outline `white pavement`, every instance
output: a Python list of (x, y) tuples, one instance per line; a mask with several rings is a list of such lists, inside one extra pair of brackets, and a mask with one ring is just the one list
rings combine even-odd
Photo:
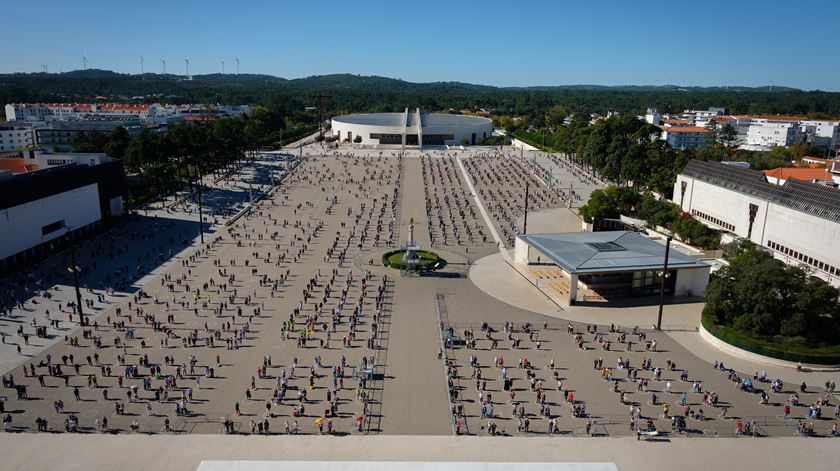
[(99, 435), (95, 438), (81, 434), (8, 434), (0, 442), (4, 470), (54, 469), (60, 467), (93, 471), (104, 470), (197, 470), (203, 461), (220, 460), (268, 460), (276, 462), (273, 469), (296, 470), (290, 463), (303, 460), (449, 462), (505, 462), (510, 470), (520, 469), (516, 466), (522, 462), (555, 463), (614, 463), (619, 471), (645, 471), (678, 469), (682, 471), (739, 470), (785, 471), (805, 467), (810, 471), (836, 471), (840, 457), (840, 448), (833, 439), (773, 438), (756, 439), (736, 438), (666, 440), (654, 442), (639, 442), (632, 438), (605, 438), (513, 437), (500, 440), (486, 437), (420, 436), (391, 435), (334, 437), (318, 436), (285, 436), (281, 437), (202, 435), (171, 436), (119, 435)]

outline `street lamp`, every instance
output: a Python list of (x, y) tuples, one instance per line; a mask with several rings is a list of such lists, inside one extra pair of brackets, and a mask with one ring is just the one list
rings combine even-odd
[(666, 286), (666, 282), (668, 275), (668, 265), (670, 245), (672, 238), (671, 236), (667, 236), (666, 241), (664, 264), (661, 280), (660, 293), (660, 299), (656, 329), (661, 331), (661, 325), (663, 312), (665, 292)]
[(203, 215), (202, 194), (202, 190), (203, 178), (200, 169), (200, 165), (196, 164), (196, 169), (198, 176), (198, 197), (199, 217), (200, 239), (202, 244), (204, 244), (204, 220)]
[(71, 264), (68, 268), (69, 272), (73, 273), (74, 283), (76, 298), (77, 310), (79, 317), (80, 324), (84, 325), (84, 316), (81, 293), (80, 290), (80, 276), (81, 268), (77, 265), (75, 255), (75, 247), (76, 239), (73, 230), (62, 220), (62, 226), (67, 231), (66, 234), (69, 234), (69, 249)]
[(525, 235), (527, 234), (527, 224), (528, 212), (529, 190), (529, 180), (526, 180), (525, 203), (524, 215), (523, 228), (522, 234)]

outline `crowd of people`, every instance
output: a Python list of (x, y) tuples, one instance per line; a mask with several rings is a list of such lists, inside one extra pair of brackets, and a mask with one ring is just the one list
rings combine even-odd
[[(299, 433), (364, 432), (371, 422), (370, 403), (379, 400), (371, 383), (376, 377), (383, 329), (387, 329), (393, 281), (368, 269), (366, 252), (389, 245), (398, 237), (401, 161), (395, 155), (343, 155), (336, 153), (308, 155), (272, 194), (255, 203), (251, 213), (228, 226), (217, 225), (205, 244), (196, 247), (128, 296), (114, 296), (111, 306), (104, 305), (101, 294), (84, 290), (83, 299), (99, 309), (87, 311), (84, 320), (73, 318), (71, 305), (56, 306), (53, 316), (70, 316), (60, 324), (66, 336), (56, 344), (24, 360), (22, 366), (3, 375), (3, 386), (18, 392), (0, 401), (6, 431), (137, 432), (156, 433), (218, 430), (224, 433)], [(163, 218), (152, 221), (126, 238), (121, 228), (92, 239), (79, 253), (82, 280), (91, 280), (90, 271), (97, 269), (97, 261), (133, 247), (143, 248), (131, 270), (149, 271), (175, 254), (158, 241), (163, 237), (184, 245), (189, 235)], [(12, 296), (7, 305), (20, 309), (27, 293)], [(117, 288), (120, 275), (130, 267), (124, 266), (111, 275)]]

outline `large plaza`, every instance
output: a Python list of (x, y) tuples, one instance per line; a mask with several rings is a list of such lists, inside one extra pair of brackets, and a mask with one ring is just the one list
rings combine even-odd
[[(132, 218), (80, 245), (85, 322), (71, 312), (73, 286), (63, 269), (68, 254), (59, 253), (22, 273), (3, 279), (2, 405), (7, 431), (133, 434), (477, 435), (563, 437), (635, 437), (639, 429), (655, 429), (670, 437), (794, 437), (799, 420), (813, 425), (815, 435), (827, 435), (835, 419), (839, 399), (824, 386), (839, 376), (832, 372), (809, 372), (752, 362), (714, 350), (694, 333), (702, 304), (695, 299), (668, 298), (663, 331), (653, 330), (656, 303), (567, 305), (536, 279), (546, 274), (515, 266), (512, 248), (521, 229), (527, 185), (531, 221), (527, 233), (580, 230), (576, 210), (601, 183), (563, 157), (488, 147), (405, 151), (344, 146), (331, 150), (312, 145), (290, 151), (301, 158), (293, 165), (259, 158), (232, 174), (207, 183), (203, 198), (206, 231), (200, 241), (195, 197), (187, 194), (143, 208)], [(427, 276), (401, 276), (400, 270), (382, 266), (381, 255), (409, 239), (409, 221), (413, 221), (415, 242), (446, 260), (446, 268)]]

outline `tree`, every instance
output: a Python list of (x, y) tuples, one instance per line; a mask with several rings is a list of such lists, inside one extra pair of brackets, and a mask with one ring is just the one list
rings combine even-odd
[(565, 119), (567, 115), (566, 108), (561, 105), (555, 105), (548, 109), (546, 113), (545, 122), (548, 127), (555, 129), (563, 125)]
[(585, 222), (590, 223), (595, 219), (612, 219), (617, 218), (622, 214), (629, 214), (637, 203), (638, 204), (641, 198), (639, 194), (630, 188), (614, 186), (610, 186), (603, 190), (597, 190), (593, 191), (587, 203), (579, 208), (579, 213), (583, 218)]
[(736, 128), (730, 122), (726, 122), (722, 127), (719, 132), (718, 136), (718, 140), (722, 145), (728, 149), (732, 149), (736, 145), (738, 137), (738, 133)]
[(363, 139), (360, 134), (359, 136), (358, 134), (354, 137), (353, 142), (358, 144), (362, 142)]
[(840, 331), (840, 306), (838, 302), (838, 290), (820, 279), (809, 275), (805, 270), (794, 266), (787, 266), (767, 252), (751, 244), (739, 247), (740, 253), (729, 260), (729, 264), (717, 271), (707, 287), (705, 313), (714, 317), (716, 324), (727, 326), (749, 335), (770, 339), (778, 335), (798, 339), (810, 346), (837, 344), (837, 336)]

